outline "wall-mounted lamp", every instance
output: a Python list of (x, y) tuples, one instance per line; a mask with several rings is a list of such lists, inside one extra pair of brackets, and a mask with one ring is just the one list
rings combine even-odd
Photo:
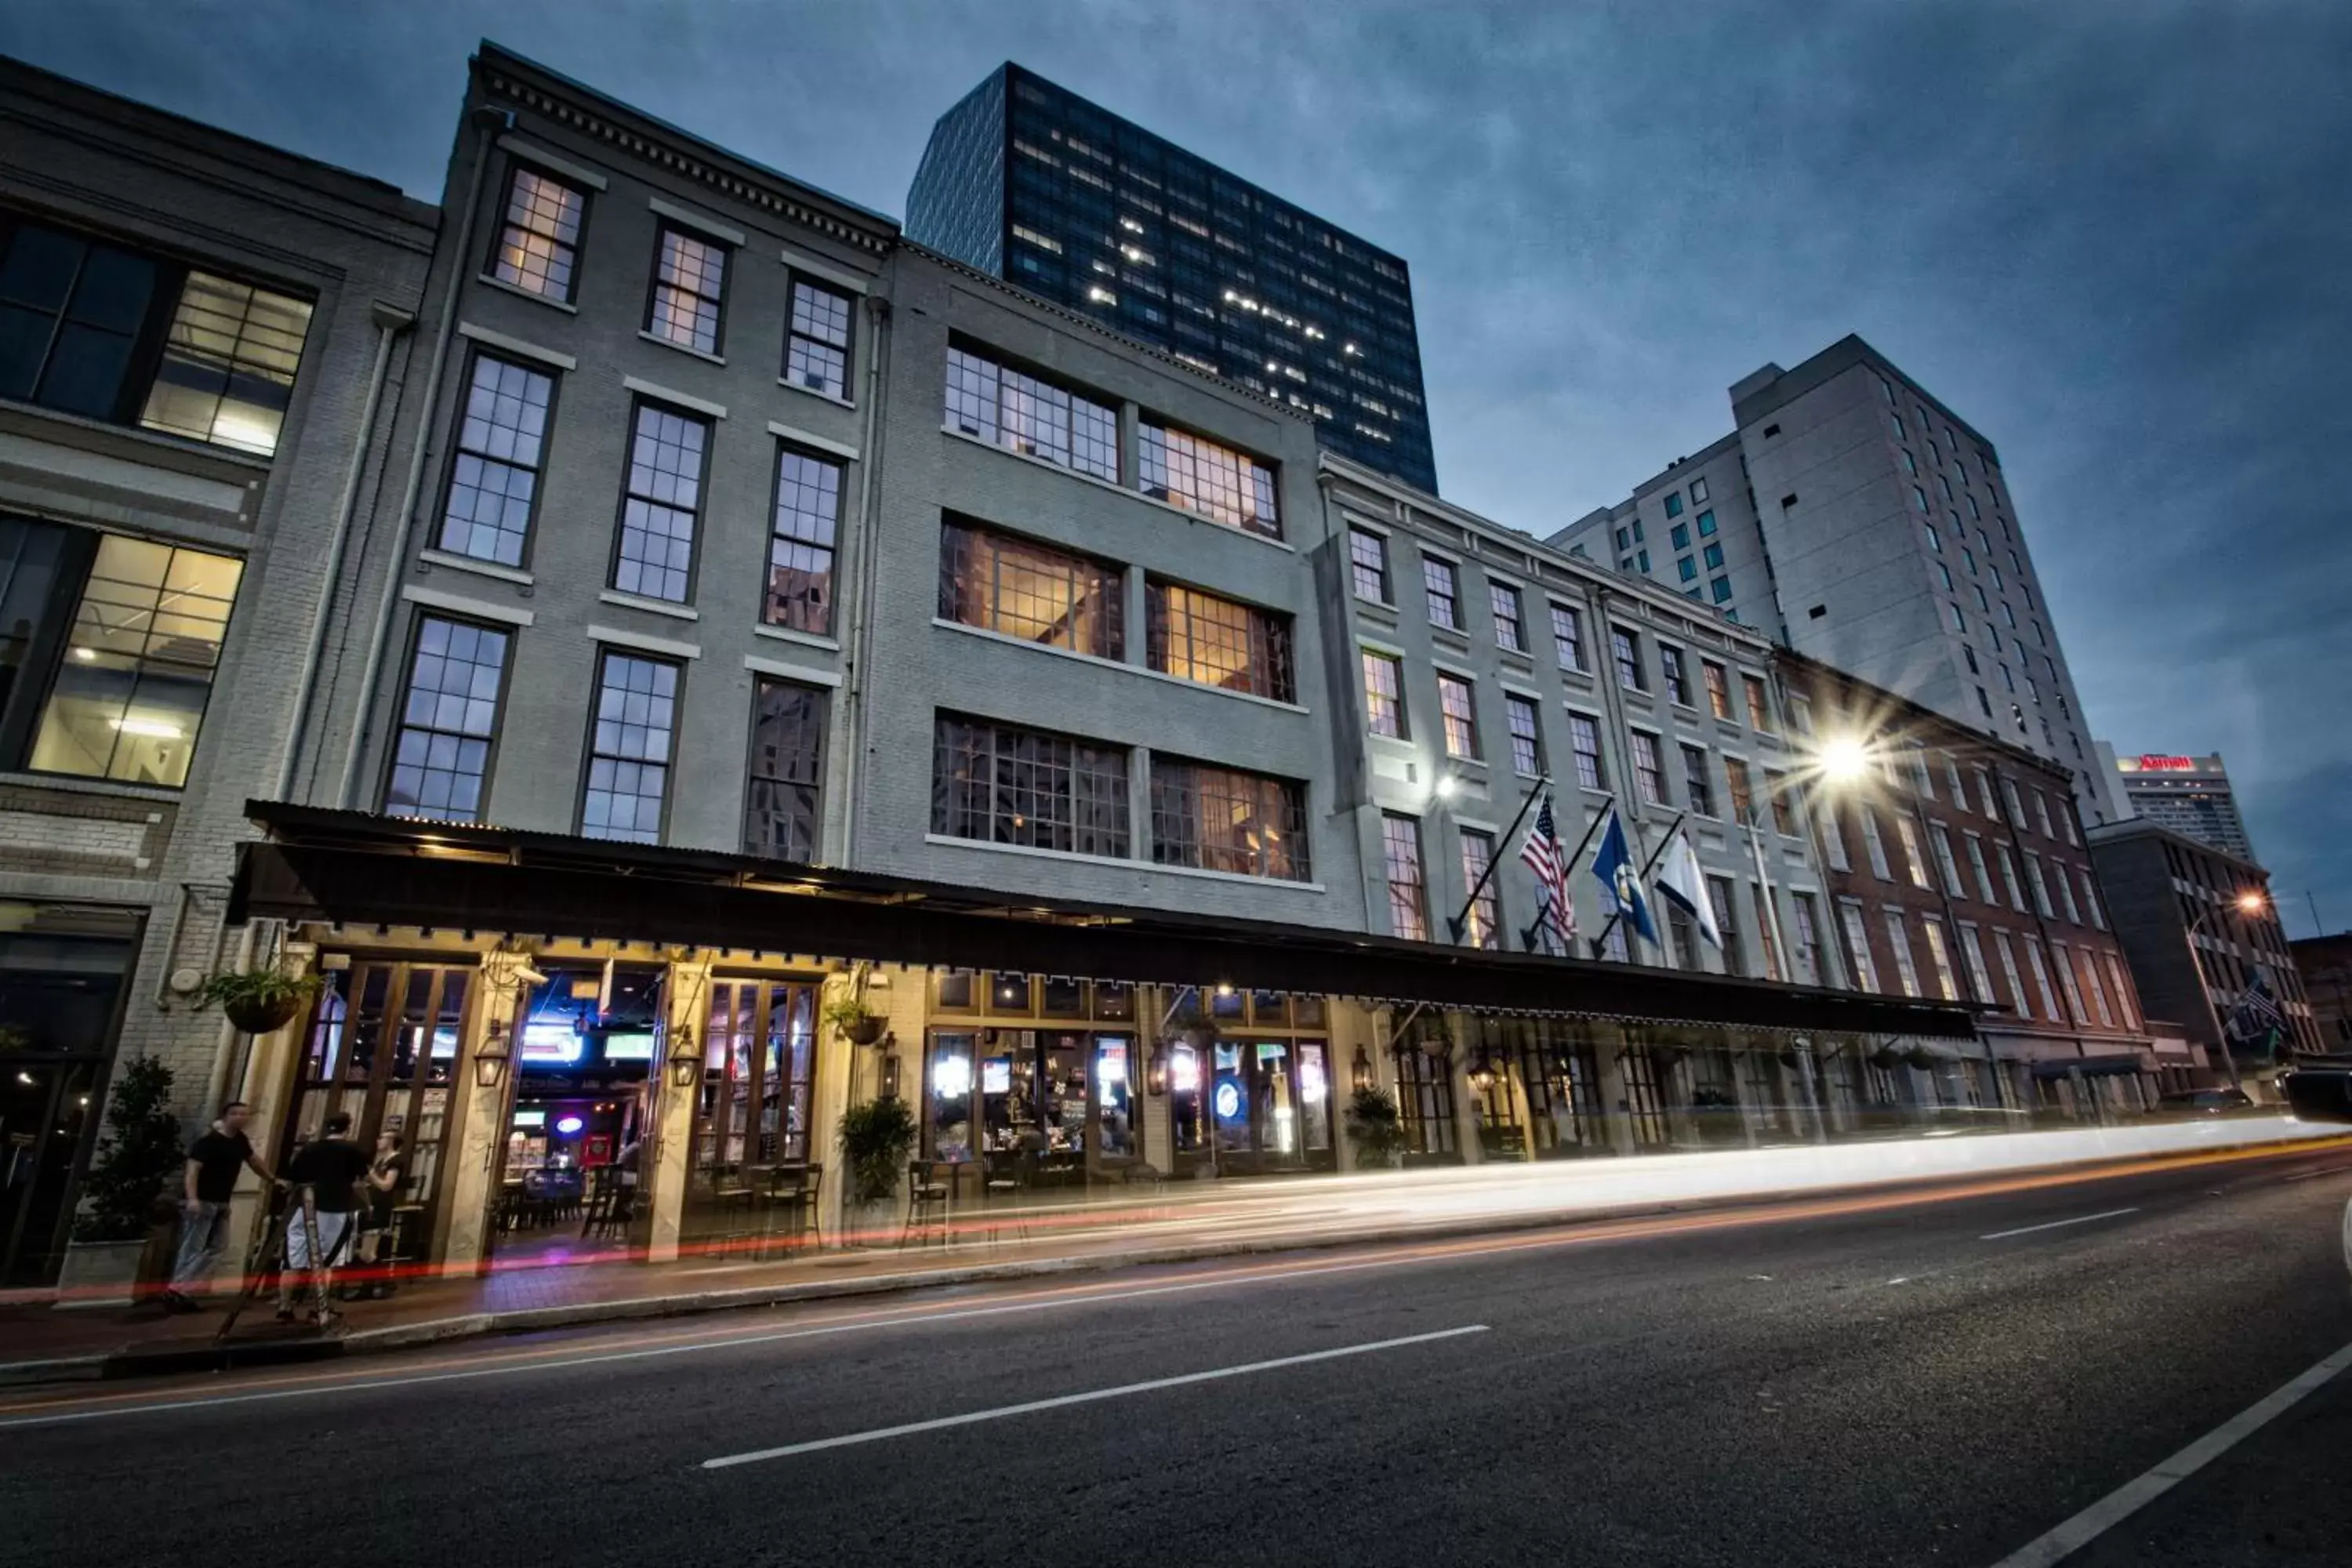
[(1147, 1093), (1155, 1098), (1164, 1096), (1168, 1091), (1170, 1060), (1168, 1048), (1163, 1045), (1154, 1047), (1147, 1062)]
[(1372, 1088), (1372, 1065), (1365, 1047), (1360, 1043), (1355, 1049), (1352, 1063), (1351, 1082), (1353, 1089), (1360, 1091)]
[(1482, 1096), (1491, 1090), (1497, 1076), (1491, 1057), (1482, 1057), (1471, 1071), (1470, 1078), (1473, 1084)]
[(1456, 777), (1450, 773), (1440, 773), (1433, 783), (1433, 794), (1438, 800), (1449, 800), (1454, 796), (1458, 786)]
[(695, 1087), (701, 1075), (702, 1060), (691, 1024), (679, 1026), (676, 1040), (668, 1054), (670, 1079), (674, 1087), (682, 1090)]
[(509, 1026), (506, 1019), (492, 1017), (488, 1022), (483, 1042), (476, 1050), (474, 1063), (477, 1086), (482, 1089), (496, 1089), (501, 1084), (509, 1060), (510, 1050)]

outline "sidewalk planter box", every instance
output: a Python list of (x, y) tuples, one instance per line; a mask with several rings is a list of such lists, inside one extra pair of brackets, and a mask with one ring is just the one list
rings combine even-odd
[(74, 1241), (68, 1245), (58, 1284), (58, 1305), (68, 1307), (128, 1305), (137, 1299), (142, 1259), (150, 1244), (144, 1239), (94, 1242)]

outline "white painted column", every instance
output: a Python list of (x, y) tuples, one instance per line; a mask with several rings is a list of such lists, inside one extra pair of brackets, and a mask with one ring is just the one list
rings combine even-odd
[[(479, 1000), (465, 1030), (464, 1047), (450, 1086), (453, 1109), (457, 1115), (455, 1153), (446, 1151), (448, 1193), (440, 1257), (454, 1272), (478, 1264), (488, 1252), (490, 1201), (500, 1166), (516, 1073), (514, 1030), (526, 976), (534, 973), (529, 952), (499, 948), (481, 956), (478, 979)], [(476, 1066), (485, 1054), (506, 1058), (496, 1085), (483, 1085)]]
[(647, 1227), (644, 1237), (647, 1261), (672, 1261), (678, 1256), (691, 1156), (694, 1110), (699, 1091), (700, 1073), (688, 1085), (679, 1086), (671, 1069), (674, 1059), (689, 1056), (708, 1063), (709, 1052), (726, 1046), (703, 1037), (709, 1013), (709, 958), (672, 959), (664, 983), (665, 1012), (663, 1037), (656, 1068), (650, 1148), (640, 1157), (642, 1196), (640, 1226)]

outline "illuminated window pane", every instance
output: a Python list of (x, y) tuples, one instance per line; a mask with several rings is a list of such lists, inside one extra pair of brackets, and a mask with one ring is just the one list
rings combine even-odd
[(312, 312), (310, 303), (199, 272), (188, 274), (141, 422), (146, 426), (267, 456), (276, 449)]

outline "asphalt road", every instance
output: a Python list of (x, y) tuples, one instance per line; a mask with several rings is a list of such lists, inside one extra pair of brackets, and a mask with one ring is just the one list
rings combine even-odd
[[(1320, 1563), (1994, 1564), (2352, 1342), (2352, 1296), (2338, 1230), (2352, 1161), (2341, 1148), (1888, 1207), (1766, 1211), (1328, 1252), (481, 1344), (461, 1351), (127, 1388), (0, 1396), (0, 1532), (11, 1564), (119, 1563)], [(2070, 1558), (2071, 1564), (2352, 1562), (2350, 1372)]]

